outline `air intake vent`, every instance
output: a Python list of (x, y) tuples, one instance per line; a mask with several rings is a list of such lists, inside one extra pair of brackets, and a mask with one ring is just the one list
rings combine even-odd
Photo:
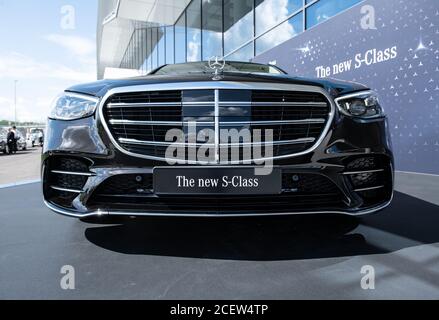
[(158, 92), (145, 92), (123, 93), (113, 95), (109, 101), (110, 104), (115, 103), (127, 103), (131, 104), (142, 103), (162, 103), (177, 102), (181, 102), (181, 91), (162, 91)]
[(93, 208), (105, 208), (111, 210), (131, 210), (135, 212), (144, 211), (150, 213), (189, 213), (193, 214), (220, 213), (225, 214), (238, 212), (251, 214), (277, 212), (291, 212), (305, 210), (317, 210), (321, 208), (327, 209), (344, 207), (343, 197), (339, 189), (329, 180), (324, 176), (312, 174), (305, 174), (283, 173), (283, 194), (275, 196), (205, 196), (201, 195), (196, 197), (158, 196), (154, 194), (152, 179), (152, 174), (136, 175), (129, 174), (111, 177), (103, 182), (93, 194), (87, 205)]
[(379, 156), (371, 156), (369, 157), (362, 157), (354, 159), (349, 159), (347, 165), (347, 170), (344, 174), (348, 177), (349, 182), (352, 186), (352, 189), (364, 200), (363, 207), (368, 207), (375, 206), (390, 199), (392, 190), (392, 176), (390, 162), (387, 158)]
[(327, 104), (326, 98), (322, 95), (317, 93), (311, 92), (285, 91), (275, 91), (257, 90), (253, 90), (252, 100), (253, 102), (288, 103), (313, 103), (318, 102), (323, 104), (323, 106)]
[(46, 173), (47, 183), (49, 190), (44, 191), (49, 194), (49, 198), (54, 202), (63, 206), (70, 207), (73, 201), (82, 191), (89, 177), (95, 175), (89, 171), (89, 164), (85, 161), (73, 158), (55, 157), (49, 160), (51, 171)]

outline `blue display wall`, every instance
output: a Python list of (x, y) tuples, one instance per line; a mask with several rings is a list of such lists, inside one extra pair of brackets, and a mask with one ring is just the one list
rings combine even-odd
[(311, 77), (328, 77), (364, 83), (379, 93), (382, 102), (389, 117), (397, 170), (439, 174), (439, 0), (366, 0), (288, 41), (256, 57), (254, 61), (268, 63), (275, 63), (292, 75)]

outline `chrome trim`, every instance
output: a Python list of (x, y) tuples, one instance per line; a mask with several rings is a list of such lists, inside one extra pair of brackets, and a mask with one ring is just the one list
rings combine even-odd
[(60, 170), (51, 170), (51, 173), (62, 174), (69, 175), (82, 176), (86, 176), (91, 177), (89, 176), (94, 176), (97, 175), (93, 173), (79, 172), (62, 171)]
[[(330, 108), (326, 125), (319, 138), (314, 145), (305, 151), (293, 154), (261, 159), (252, 159), (254, 162), (280, 159), (284, 159), (302, 156), (316, 150), (323, 141), (327, 134), (334, 119), (336, 107), (334, 101), (327, 91), (320, 87), (305, 85), (298, 85), (282, 83), (268, 83), (246, 82), (223, 81), (209, 82), (189, 82), (175, 83), (157, 84), (122, 87), (110, 89), (100, 101), (98, 109), (98, 113), (105, 130), (114, 146), (122, 153), (135, 157), (152, 160), (161, 161), (174, 160), (160, 157), (137, 154), (126, 150), (120, 146), (111, 133), (103, 115), (103, 108), (108, 98), (115, 94), (120, 93), (134, 92), (153, 91), (184, 90), (223, 90), (227, 89), (246, 90), (299, 91), (312, 92), (319, 93), (325, 96), (329, 104)], [(190, 161), (184, 161), (188, 164), (194, 164)]]
[[(145, 121), (129, 120), (113, 119), (108, 122), (116, 125), (128, 125), (151, 126), (182, 126), (182, 125), (195, 122), (198, 125), (215, 125), (217, 122), (207, 121)], [(233, 121), (227, 122), (223, 121), (219, 121), (220, 126), (246, 125), (268, 125), (291, 124), (321, 124), (326, 122), (326, 120), (322, 118), (317, 118), (313, 119), (289, 120), (258, 121)]]
[(220, 144), (220, 147), (228, 147), (247, 146), (252, 146), (257, 145), (255, 146), (268, 145), (283, 145), (296, 144), (311, 143), (315, 141), (317, 139), (313, 138), (303, 138), (299, 139), (291, 140), (278, 141), (268, 142), (248, 143), (226, 143)]
[(302, 215), (325, 214), (338, 214), (352, 216), (361, 216), (371, 214), (384, 209), (389, 206), (393, 198), (393, 192), (391, 200), (379, 206), (354, 213), (355, 212), (343, 211), (308, 211), (302, 212), (280, 213), (269, 213), (247, 214), (187, 214), (165, 213), (147, 213), (116, 211), (104, 211), (100, 210), (88, 212), (80, 213), (65, 209), (57, 206), (45, 200), (44, 202), (47, 207), (58, 214), (75, 218), (97, 217), (105, 215), (126, 216), (160, 217), (169, 217), (216, 218), (241, 217), (275, 216)]
[(380, 186), (379, 186), (364, 188), (355, 189), (352, 191), (356, 192), (360, 192), (372, 190), (381, 189), (385, 187), (386, 186), (382, 185)]
[(343, 95), (334, 99), (334, 100), (338, 106), (338, 101), (347, 99), (351, 98), (368, 94), (376, 94), (376, 92), (372, 90), (362, 90), (357, 92), (345, 95)]
[(195, 124), (194, 123), (197, 125), (208, 126), (215, 126), (215, 121), (202, 121), (191, 120), (187, 121), (182, 121), (183, 125)]
[(367, 173), (372, 173), (383, 172), (386, 170), (384, 169), (376, 169), (374, 170), (355, 171), (341, 173), (344, 175), (351, 175)]
[(70, 217), (75, 218), (80, 218), (95, 217), (109, 214), (109, 212), (105, 211), (99, 210), (88, 212), (84, 212), (83, 214), (77, 213), (73, 211), (65, 209), (53, 204), (46, 200), (44, 200), (44, 204), (51, 210), (59, 214)]
[(167, 102), (165, 103), (110, 103), (106, 106), (109, 108), (121, 108), (134, 107), (132, 108), (141, 107), (163, 107), (176, 106), (180, 106), (183, 104), (180, 102)]
[(215, 144), (215, 163), (218, 164), (220, 163), (220, 118), (219, 93), (219, 89), (215, 89), (214, 93), (215, 97), (214, 96), (215, 104), (214, 118), (215, 124), (215, 140), (214, 138)]
[(160, 142), (151, 141), (147, 141), (132, 139), (122, 138), (118, 138), (119, 142), (128, 144), (143, 145), (164, 146), (169, 146), (171, 145), (184, 147), (189, 146), (212, 146), (210, 147), (215, 146), (214, 144), (202, 143), (195, 143), (197, 144), (189, 143), (169, 142), (162, 141)]
[(222, 126), (243, 125), (270, 125), (291, 124), (319, 124), (327, 122), (326, 121), (326, 120), (321, 118), (315, 118), (317, 119), (312, 119), (290, 120), (278, 120), (268, 121), (270, 120), (264, 121), (236, 121), (228, 122), (220, 121), (220, 125)]
[(252, 105), (255, 106), (272, 106), (270, 105), (278, 106), (276, 105), (285, 106), (305, 106), (324, 107), (328, 107), (328, 103), (324, 102), (252, 102)]
[(193, 106), (191, 105), (198, 106), (213, 106), (215, 105), (215, 101), (195, 101), (193, 102), (182, 102), (182, 106)]
[(77, 190), (73, 189), (63, 188), (55, 186), (50, 186), (50, 188), (55, 190), (60, 191), (72, 193), (76, 193), (79, 194), (83, 192), (82, 190)]
[(151, 107), (167, 107), (171, 106), (175, 107), (188, 106), (194, 105), (195, 106), (213, 106), (215, 102), (208, 101), (202, 102), (204, 101), (198, 102), (200, 101), (195, 101), (193, 102), (178, 102), (146, 103), (111, 103), (106, 106), (110, 108), (110, 109), (115, 108), (127, 108), (134, 107), (132, 108)]
[(306, 106), (323, 107), (327, 107), (329, 103), (321, 102), (267, 102), (235, 101), (224, 101), (219, 103), (222, 106), (289, 106), (293, 107), (298, 106)]
[(118, 125), (131, 125), (146, 126), (150, 125), (151, 126), (182, 126), (183, 122), (181, 121), (145, 121), (125, 120), (117, 120), (113, 119), (109, 121), (111, 124)]

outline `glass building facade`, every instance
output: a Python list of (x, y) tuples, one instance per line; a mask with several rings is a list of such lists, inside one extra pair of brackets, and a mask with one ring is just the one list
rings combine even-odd
[(138, 69), (145, 74), (161, 65), (166, 64), (206, 60), (214, 56), (223, 56), (228, 60), (249, 61), (254, 57), (286, 41), (362, 1), (363, 0), (192, 0), (178, 19), (175, 24), (170, 26), (145, 24), (140, 22), (135, 22), (135, 28), (121, 64), (120, 68)]

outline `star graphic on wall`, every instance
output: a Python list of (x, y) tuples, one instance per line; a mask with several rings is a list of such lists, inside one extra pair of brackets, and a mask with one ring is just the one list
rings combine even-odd
[(308, 43), (307, 45), (306, 43), (306, 46), (298, 48), (294, 48), (293, 50), (299, 51), (303, 53), (304, 54), (306, 54), (310, 52), (311, 50)]
[(426, 50), (427, 50), (427, 48), (423, 43), (422, 39), (420, 39), (419, 43), (415, 51)]

